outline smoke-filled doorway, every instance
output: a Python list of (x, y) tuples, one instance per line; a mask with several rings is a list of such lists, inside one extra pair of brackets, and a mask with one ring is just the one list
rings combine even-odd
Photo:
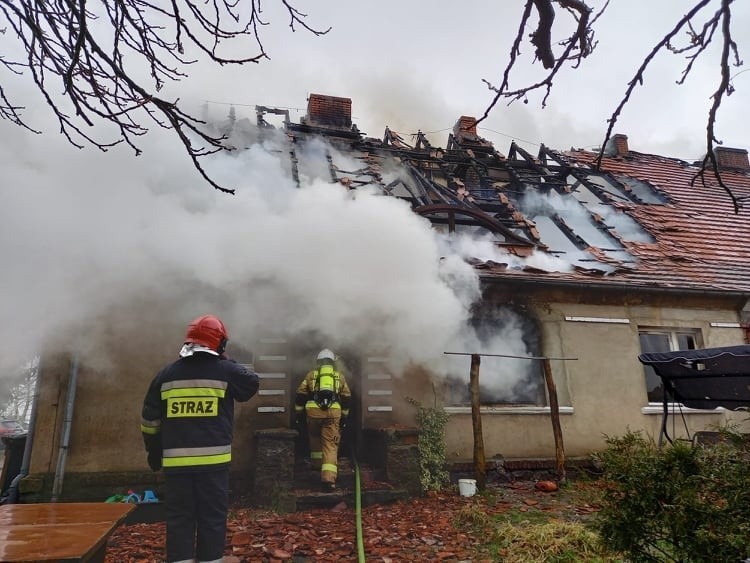
[(361, 403), (361, 362), (357, 351), (340, 348), (333, 348), (330, 344), (322, 343), (311, 339), (308, 343), (295, 345), (293, 354), (289, 359), (290, 384), (289, 395), (289, 425), (300, 432), (295, 444), (295, 455), (297, 459), (309, 459), (310, 451), (305, 417), (303, 415), (301, 424), (296, 425), (295, 399), (297, 388), (309, 371), (315, 368), (317, 355), (322, 349), (328, 347), (336, 353), (336, 368), (343, 373), (352, 395), (349, 415), (345, 426), (341, 432), (341, 440), (339, 448), (339, 458), (350, 458), (352, 449), (357, 447), (361, 437), (362, 428)]

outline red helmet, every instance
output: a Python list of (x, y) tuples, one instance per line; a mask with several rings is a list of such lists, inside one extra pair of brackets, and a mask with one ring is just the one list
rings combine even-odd
[(184, 343), (193, 343), (207, 347), (221, 354), (224, 350), (228, 341), (228, 334), (222, 321), (217, 317), (213, 315), (205, 315), (192, 320), (188, 327)]

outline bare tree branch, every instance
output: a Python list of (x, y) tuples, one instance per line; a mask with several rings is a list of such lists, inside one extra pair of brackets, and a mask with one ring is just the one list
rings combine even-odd
[(720, 187), (728, 193), (734, 205), (735, 213), (739, 212), (742, 202), (724, 182), (714, 152), (714, 143), (721, 144), (714, 134), (716, 116), (724, 95), (730, 96), (734, 90), (730, 82), (731, 78), (729, 66), (730, 53), (734, 58), (734, 65), (739, 67), (742, 63), (740, 59), (736, 44), (732, 38), (730, 25), (731, 17), (730, 3), (734, 0), (722, 0), (720, 10), (715, 17), (720, 17), (723, 41), (720, 61), (721, 71), (721, 79), (718, 87), (712, 96), (713, 101), (709, 113), (707, 127), (706, 147), (707, 152), (703, 160), (701, 169), (693, 180), (699, 177), (705, 185), (705, 173), (710, 163), (713, 175)]
[[(720, 7), (699, 26), (700, 32), (696, 31), (694, 19), (713, 0), (701, 0), (684, 16), (680, 19), (673, 29), (658, 42), (644, 60), (628, 86), (625, 94), (610, 118), (608, 128), (595, 163), (599, 167), (615, 124), (636, 86), (643, 83), (646, 69), (660, 51), (666, 49), (677, 54), (687, 54), (688, 62), (677, 83), (682, 85), (691, 71), (695, 62), (706, 50), (713, 40), (716, 30), (721, 26), (722, 46), (719, 64), (721, 77), (719, 84), (713, 95), (707, 121), (706, 153), (700, 169), (692, 181), (699, 179), (706, 184), (706, 173), (709, 169), (718, 184), (731, 198), (736, 213), (740, 211), (741, 201), (725, 183), (718, 165), (714, 151), (716, 144), (721, 144), (715, 133), (716, 117), (723, 98), (732, 94), (735, 88), (731, 85), (730, 64), (740, 66), (742, 62), (739, 57), (738, 48), (731, 34), (731, 5), (734, 0), (720, 0)], [(682, 47), (675, 47), (673, 41), (677, 34), (687, 27), (688, 43)], [(731, 64), (730, 55), (734, 60)]]
[(535, 55), (542, 63), (545, 69), (549, 69), (555, 67), (556, 59), (551, 46), (551, 34), (555, 16), (554, 8), (550, 0), (533, 0), (533, 3), (539, 16), (539, 22), (537, 28), (531, 35), (531, 42), (536, 48)]
[[(261, 40), (261, 27), (269, 24), (262, 20), (261, 0), (173, 0), (153, 3), (147, 0), (0, 0), (0, 32), (13, 35), (24, 48), (28, 57), (20, 61), (10, 60), (7, 55), (0, 54), (0, 65), (16, 74), (28, 72), (58, 122), (62, 134), (76, 147), (91, 145), (105, 151), (116, 144), (125, 143), (140, 155), (137, 140), (149, 130), (143, 123), (144, 116), (160, 127), (174, 130), (199, 173), (216, 189), (232, 194), (234, 190), (219, 185), (209, 177), (200, 163), (201, 157), (227, 149), (226, 138), (208, 133), (203, 121), (181, 109), (178, 100), (167, 100), (157, 95), (165, 83), (177, 81), (187, 76), (186, 68), (197, 61), (185, 56), (186, 51), (195, 52), (220, 65), (255, 63), (268, 58)], [(23, 119), (23, 106), (13, 103), (7, 90), (0, 85), (0, 117), (35, 132)], [(287, 0), (278, 0), (288, 14), (291, 30), (298, 26), (315, 35), (323, 35), (331, 29), (317, 30), (305, 22), (306, 15), (298, 10)], [(108, 123), (115, 128), (114, 137), (102, 141), (85, 130), (99, 123)], [(247, 51), (248, 39), (256, 52), (237, 57), (223, 55), (234, 43)], [(133, 73), (134, 60), (145, 61), (150, 78), (145, 80)]]
[[(544, 107), (552, 89), (554, 79), (565, 63), (570, 61), (575, 69), (587, 56), (592, 53), (596, 46), (594, 35), (593, 24), (608, 6), (608, 0), (600, 11), (592, 18), (592, 10), (583, 0), (527, 0), (517, 33), (515, 37), (509, 61), (504, 71), (501, 86), (495, 86), (487, 80), (482, 80), (495, 95), (483, 114), (476, 122), (479, 123), (486, 119), (500, 99), (505, 98), (509, 100), (509, 104), (522, 98), (526, 104), (528, 93), (545, 87), (545, 94), (542, 101)], [(541, 61), (544, 68), (551, 69), (543, 79), (529, 86), (511, 90), (509, 84), (509, 78), (511, 71), (517, 63), (520, 47), (532, 8), (536, 10), (539, 17), (537, 28), (530, 36), (530, 41), (535, 47), (535, 57)], [(553, 3), (557, 3), (568, 12), (576, 23), (576, 28), (573, 34), (558, 44), (563, 50), (559, 55), (555, 55), (552, 45), (552, 31), (555, 20), (555, 14)]]
[[(642, 62), (634, 76), (630, 81), (623, 97), (614, 111), (612, 115), (608, 120), (609, 125), (600, 149), (600, 151), (595, 161), (596, 165), (599, 166), (603, 157), (607, 143), (611, 136), (615, 124), (622, 110), (629, 100), (636, 86), (643, 84), (644, 79), (643, 74), (658, 53), (669, 46), (670, 46), (673, 39), (685, 26), (689, 24), (693, 17), (708, 4), (712, 1), (710, 0), (701, 0), (684, 16), (680, 19), (673, 29), (656, 44)], [(695, 48), (699, 45), (694, 43), (689, 48)]]
[[(494, 95), (478, 123), (486, 119), (500, 99), (507, 99), (509, 104), (521, 99), (527, 104), (528, 94), (539, 89), (545, 89), (541, 104), (544, 108), (557, 74), (569, 60), (575, 69), (596, 47), (594, 36), (594, 24), (608, 7), (608, 0), (595, 16), (591, 18), (592, 10), (583, 0), (527, 0), (499, 87), (483, 80)], [(731, 13), (733, 0), (697, 0), (693, 6), (651, 50), (645, 57), (625, 89), (625, 93), (608, 120), (608, 127), (594, 164), (596, 168), (600, 167), (615, 125), (637, 86), (643, 84), (646, 71), (659, 53), (665, 51), (686, 57), (687, 62), (677, 83), (682, 86), (697, 62), (717, 36), (717, 30), (721, 30), (722, 47), (719, 65), (721, 77), (718, 86), (711, 97), (712, 101), (707, 120), (706, 133), (706, 154), (700, 170), (693, 181), (699, 178), (705, 183), (709, 168), (714, 179), (730, 196), (737, 212), (746, 198), (738, 198), (724, 182), (714, 154), (715, 145), (721, 144), (715, 133), (716, 118), (723, 99), (734, 92), (729, 65), (742, 66), (738, 49), (731, 32)], [(535, 49), (535, 56), (548, 71), (544, 78), (532, 84), (516, 89), (510, 89), (511, 70), (519, 64), (520, 48), (532, 10), (540, 17), (537, 27), (529, 36), (529, 42)], [(558, 44), (559, 49), (556, 53), (552, 40), (553, 31), (559, 27), (554, 8), (554, 3), (563, 8), (577, 22), (574, 33)], [(718, 5), (717, 9), (702, 21), (697, 21), (702, 10), (713, 3)], [(681, 32), (686, 33), (687, 39), (684, 45), (678, 45), (676, 39)]]

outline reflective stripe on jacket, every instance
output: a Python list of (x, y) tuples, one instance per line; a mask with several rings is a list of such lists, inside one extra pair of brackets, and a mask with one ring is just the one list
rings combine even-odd
[[(308, 415), (318, 418), (326, 417), (326, 410), (340, 410), (343, 417), (348, 416), (351, 399), (351, 392), (343, 374), (330, 365), (323, 365), (309, 372), (297, 388), (295, 400), (295, 412), (307, 411)], [(316, 392), (321, 390), (333, 392), (335, 399), (327, 409), (321, 409), (315, 399)]]
[(147, 451), (162, 450), (162, 464), (166, 472), (200, 471), (227, 464), (231, 461), (231, 448), (233, 429), (234, 401), (247, 401), (256, 393), (259, 385), (257, 375), (235, 362), (201, 352), (177, 360), (160, 371), (151, 383), (143, 403), (141, 427)]

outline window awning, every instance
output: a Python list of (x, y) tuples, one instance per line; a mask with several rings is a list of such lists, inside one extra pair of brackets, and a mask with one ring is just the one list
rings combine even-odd
[(750, 345), (681, 351), (641, 354), (638, 358), (643, 364), (651, 366), (663, 382), (666, 397), (668, 393), (672, 399), (689, 408), (702, 409), (711, 409), (722, 407), (732, 410), (743, 408), (750, 408)]

